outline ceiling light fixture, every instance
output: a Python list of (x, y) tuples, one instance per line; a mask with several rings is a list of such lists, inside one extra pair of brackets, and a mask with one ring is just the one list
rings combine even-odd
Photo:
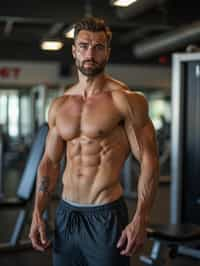
[(60, 50), (63, 46), (63, 42), (59, 41), (51, 40), (45, 40), (47, 41), (43, 41), (41, 44), (41, 49), (44, 50), (55, 51)]
[[(84, 5), (84, 17), (89, 17), (93, 16), (92, 11), (92, 6), (91, 1), (93, 0), (84, 0), (85, 4)], [(70, 39), (74, 39), (74, 34), (75, 28), (74, 30), (75, 25), (73, 25), (69, 26), (64, 32), (64, 35), (65, 37)]]
[(68, 38), (73, 39), (74, 37), (74, 25), (70, 26), (64, 33), (65, 37)]
[(137, 1), (138, 0), (115, 0), (115, 2), (114, 0), (112, 4), (115, 6), (124, 7), (126, 7)]

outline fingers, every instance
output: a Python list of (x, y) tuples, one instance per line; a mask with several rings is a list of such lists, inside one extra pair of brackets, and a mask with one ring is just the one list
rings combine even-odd
[(45, 245), (47, 243), (46, 232), (45, 226), (44, 223), (41, 223), (41, 224), (38, 229), (39, 229), (40, 239), (42, 244)]
[(121, 248), (126, 242), (127, 238), (126, 233), (125, 231), (122, 231), (121, 236), (117, 244), (117, 248)]
[(31, 240), (33, 248), (39, 251), (44, 251), (44, 250), (43, 246), (42, 246), (37, 238), (31, 238)]
[(39, 251), (44, 251), (44, 248), (39, 239), (39, 234), (35, 232), (31, 233), (30, 233), (29, 237), (32, 243), (33, 248)]
[(121, 255), (130, 256), (131, 256), (135, 253), (142, 248), (143, 244), (142, 242), (137, 242), (136, 240), (128, 239), (126, 247), (120, 252)]
[(127, 227), (122, 233), (122, 234), (117, 244), (117, 248), (121, 248), (120, 254), (123, 255), (127, 256), (131, 256), (132, 255), (138, 251), (143, 247), (144, 243), (144, 239), (145, 239), (143, 234), (139, 235), (141, 234), (137, 235), (134, 231), (128, 229)]
[(43, 251), (48, 247), (50, 246), (50, 241), (47, 240), (46, 235), (45, 225), (41, 223), (39, 226), (37, 225), (32, 226), (31, 231), (29, 235), (29, 237), (32, 243), (33, 248), (39, 251)]
[(120, 254), (123, 255), (130, 256), (133, 251), (135, 248), (135, 243), (134, 239), (131, 239), (131, 235), (129, 234), (127, 234), (127, 243), (124, 249), (121, 250)]
[(39, 228), (40, 240), (43, 247), (45, 249), (50, 246), (50, 242), (51, 241), (47, 240), (46, 233), (46, 229), (45, 224), (41, 224)]

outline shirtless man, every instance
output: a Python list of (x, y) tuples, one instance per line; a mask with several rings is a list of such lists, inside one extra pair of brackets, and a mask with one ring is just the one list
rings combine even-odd
[[(60, 162), (62, 155), (66, 153), (67, 163), (63, 176), (63, 186), (62, 199), (56, 212), (55, 231), (53, 243), (53, 258), (55, 266), (73, 265), (90, 266), (129, 266), (129, 257), (143, 245), (146, 235), (146, 229), (155, 195), (159, 172), (159, 167), (156, 143), (155, 132), (151, 121), (148, 116), (148, 104), (144, 97), (138, 93), (130, 92), (126, 86), (120, 82), (113, 79), (103, 72), (110, 55), (110, 47), (111, 33), (102, 20), (95, 18), (86, 18), (76, 24), (74, 41), (72, 52), (78, 72), (78, 82), (68, 90), (65, 95), (54, 100), (50, 108), (48, 121), (49, 129), (45, 151), (38, 170), (35, 205), (30, 233), (30, 238), (35, 249), (43, 251), (50, 245), (46, 237), (45, 226), (42, 214), (47, 205), (50, 196), (56, 185)], [(140, 163), (141, 169), (138, 184), (138, 198), (136, 210), (133, 218), (128, 222), (127, 208), (124, 202), (122, 189), (119, 178), (120, 171), (130, 151)]]

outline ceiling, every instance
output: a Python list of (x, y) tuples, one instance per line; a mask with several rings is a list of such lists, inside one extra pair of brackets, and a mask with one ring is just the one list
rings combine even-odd
[[(112, 51), (110, 61), (112, 63), (128, 64), (137, 63), (158, 63), (169, 64), (171, 53), (175, 51), (183, 51), (190, 43), (200, 43), (200, 30), (198, 1), (194, 0), (187, 1), (181, 0), (139, 0), (127, 8), (117, 8), (112, 6), (110, 0), (76, 0), (70, 1), (65, 0), (55, 1), (35, 0), (15, 1), (7, 0), (1, 3), (0, 12), (0, 60), (49, 60), (58, 61), (67, 66), (71, 65), (73, 60), (71, 54), (71, 50), (72, 40), (64, 39), (64, 31), (71, 25), (84, 16), (91, 14), (99, 17), (103, 17), (113, 32)], [(56, 38), (64, 40), (64, 46), (60, 51), (49, 52), (40, 50), (40, 44), (41, 40), (47, 38)]]

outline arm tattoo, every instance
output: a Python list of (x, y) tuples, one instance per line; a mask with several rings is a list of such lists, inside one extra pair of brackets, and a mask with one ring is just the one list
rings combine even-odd
[(44, 176), (42, 177), (41, 178), (41, 182), (40, 182), (38, 191), (43, 192), (49, 194), (48, 188), (49, 190), (49, 182), (50, 184), (49, 180), (50, 182), (49, 178), (50, 180), (49, 176)]

